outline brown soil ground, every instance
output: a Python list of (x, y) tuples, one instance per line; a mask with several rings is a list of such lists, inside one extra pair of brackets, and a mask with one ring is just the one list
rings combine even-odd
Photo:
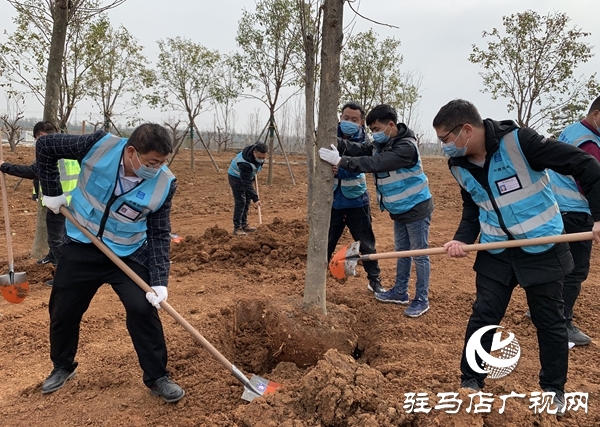
[[(308, 228), (306, 221), (306, 168), (301, 157), (291, 157), (297, 185), (293, 186), (284, 163), (275, 164), (273, 186), (266, 185), (267, 171), (259, 175), (263, 223), (258, 233), (244, 237), (231, 236), (232, 199), (225, 174), (232, 153), (214, 156), (223, 172), (217, 174), (205, 153), (199, 153), (195, 171), (190, 170), (189, 153), (184, 151), (172, 165), (179, 183), (172, 214), (173, 232), (183, 237), (182, 243), (173, 244), (169, 303), (195, 328), (242, 371), (257, 374), (285, 385), (279, 391), (249, 404), (240, 398), (244, 387), (165, 312), (161, 312), (167, 340), (171, 376), (186, 390), (186, 397), (176, 404), (168, 404), (150, 394), (141, 381), (141, 372), (125, 326), (124, 309), (108, 285), (101, 288), (84, 317), (81, 327), (77, 375), (62, 389), (50, 395), (41, 395), (41, 384), (52, 368), (49, 358), (48, 309), (50, 266), (38, 266), (29, 255), (34, 232), (36, 206), (30, 199), (31, 185), (25, 181), (13, 192), (17, 178), (7, 177), (16, 271), (25, 271), (31, 287), (29, 296), (21, 304), (12, 305), (0, 298), (0, 425), (5, 426), (347, 426), (600, 426), (600, 356), (598, 352), (600, 309), (600, 267), (594, 262), (576, 309), (576, 323), (595, 340), (591, 345), (571, 350), (567, 391), (589, 392), (589, 413), (571, 411), (561, 422), (551, 415), (534, 415), (529, 406), (529, 395), (538, 389), (539, 360), (535, 328), (524, 315), (527, 308), (523, 290), (517, 287), (502, 325), (517, 336), (523, 354), (514, 372), (500, 380), (488, 380), (485, 391), (495, 398), (491, 413), (466, 412), (470, 398), (459, 387), (459, 364), (465, 328), (474, 298), (473, 255), (460, 261), (440, 255), (432, 256), (431, 311), (416, 320), (403, 316), (404, 307), (378, 303), (367, 289), (364, 271), (342, 283), (327, 278), (328, 317), (304, 311), (300, 307), (304, 284)], [(424, 159), (436, 205), (430, 233), (430, 247), (438, 247), (451, 239), (462, 212), (457, 189), (443, 158)], [(430, 409), (438, 403), (437, 393), (460, 392), (463, 403), (457, 415), (434, 409), (427, 413), (411, 413), (406, 409), (404, 393), (428, 393)], [(386, 213), (373, 211), (379, 253), (393, 250), (392, 222)], [(33, 150), (19, 146), (17, 153), (7, 153), (7, 160), (18, 164), (31, 162)], [(381, 261), (383, 285), (392, 286), (396, 262), (386, 259)], [(512, 392), (528, 394), (525, 399), (509, 399), (504, 413), (500, 415), (501, 396)], [(6, 241), (1, 238), (2, 271), (6, 271)], [(257, 211), (251, 210), (251, 221), (257, 225)], [(593, 260), (599, 259), (598, 247), (594, 247)], [(347, 232), (340, 243), (352, 241)]]

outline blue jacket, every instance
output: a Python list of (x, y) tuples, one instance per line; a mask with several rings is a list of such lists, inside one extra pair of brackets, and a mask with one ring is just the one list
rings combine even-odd
[[(479, 221), (481, 229), (480, 243), (505, 241), (509, 240), (506, 229), (514, 239), (527, 239), (539, 237), (561, 235), (563, 228), (562, 219), (549, 182), (549, 177), (545, 169), (534, 171), (522, 151), (518, 136), (518, 128), (502, 137), (499, 142), (499, 149), (491, 156), (488, 172), (489, 189), (484, 188), (475, 178), (468, 169), (455, 165), (451, 167), (451, 171), (461, 187), (470, 194), (473, 200), (479, 206)], [(553, 244), (522, 247), (525, 252), (538, 253), (548, 250)], [(504, 249), (490, 250), (489, 253), (501, 253)]]
[[(99, 236), (108, 247), (120, 257), (130, 256), (146, 242), (147, 216), (161, 208), (169, 193), (174, 176), (166, 166), (162, 166), (157, 176), (149, 180), (143, 180), (134, 188), (118, 196), (113, 196), (119, 171), (121, 157), (128, 139), (108, 134), (94, 144), (83, 159), (77, 187), (71, 192), (72, 198), (70, 207), (76, 220), (90, 231)], [(66, 226), (68, 235), (71, 239), (85, 243), (90, 243), (89, 239), (68, 220)]]
[[(576, 182), (572, 176), (561, 175), (553, 171), (549, 171), (552, 185), (552, 189), (556, 197), (561, 212), (584, 212), (590, 214), (589, 204), (584, 195), (580, 192)], [(558, 140), (578, 147), (582, 144), (589, 141), (593, 142), (600, 147), (600, 136), (597, 135), (580, 122), (571, 125), (564, 129)]]
[[(335, 176), (336, 180), (334, 184), (334, 195), (332, 207), (338, 210), (343, 209), (363, 207), (369, 205), (370, 201), (367, 189), (366, 177), (364, 173), (360, 173), (350, 172), (340, 167), (337, 174)], [(364, 128), (360, 128), (359, 131), (348, 139), (350, 141), (364, 143), (366, 140), (366, 134)], [(346, 137), (342, 133), (338, 123), (338, 128), (337, 137), (342, 138)]]

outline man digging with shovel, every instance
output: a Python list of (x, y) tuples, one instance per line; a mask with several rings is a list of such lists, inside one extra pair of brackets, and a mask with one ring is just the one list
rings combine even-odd
[(60, 185), (57, 161), (62, 158), (76, 159), (82, 164), (77, 187), (71, 194), (70, 210), (76, 220), (100, 239), (129, 267), (151, 285), (153, 292), (145, 293), (131, 278), (103, 253), (71, 222), (67, 220), (67, 236), (57, 268), (49, 303), (50, 321), (50, 354), (54, 369), (42, 385), (42, 393), (51, 393), (61, 388), (75, 374), (80, 322), (97, 290), (105, 283), (111, 284), (126, 309), (126, 324), (143, 371), (143, 381), (153, 394), (160, 396), (169, 403), (178, 402), (185, 394), (184, 390), (170, 379), (167, 369), (167, 351), (161, 322), (157, 311), (162, 301), (167, 299), (167, 285), (169, 273), (170, 225), (171, 202), (176, 189), (175, 177), (165, 165), (172, 148), (171, 137), (164, 127), (154, 124), (144, 124), (136, 128), (128, 140), (100, 131), (87, 135), (54, 134), (41, 137), (37, 142), (36, 153), (39, 178), (46, 207), (57, 214), (67, 202)]

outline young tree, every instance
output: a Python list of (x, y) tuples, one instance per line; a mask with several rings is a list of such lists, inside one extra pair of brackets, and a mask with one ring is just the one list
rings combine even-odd
[[(254, 98), (258, 99), (266, 105), (269, 111), (270, 122), (269, 131), (270, 136), (269, 153), (273, 154), (273, 139), (276, 129), (274, 121), (275, 113), (280, 103), (280, 97), (284, 88), (299, 87), (298, 76), (292, 65), (297, 62), (300, 50), (295, 0), (258, 0), (254, 12), (244, 11), (238, 26), (236, 40), (243, 53), (235, 55), (238, 78), (253, 90), (259, 92), (261, 96), (249, 95)], [(269, 159), (268, 184), (273, 184), (273, 155)], [(290, 167), (290, 174), (294, 182), (293, 174)]]
[[(194, 121), (202, 111), (206, 104), (210, 102), (214, 93), (215, 80), (215, 73), (221, 57), (217, 51), (212, 51), (200, 44), (178, 36), (179, 37), (158, 41), (160, 53), (157, 65), (158, 78), (157, 88), (159, 93), (149, 98), (152, 105), (168, 108), (185, 113), (188, 120), (188, 126), (195, 129), (200, 138), (200, 133)], [(217, 171), (220, 170), (203, 140), (201, 140)], [(193, 143), (191, 145), (191, 168), (194, 169)]]
[(7, 99), (7, 108), (5, 113), (0, 115), (0, 122), (2, 125), (3, 131), (6, 135), (10, 148), (11, 152), (14, 152), (18, 143), (22, 141), (21, 134), (22, 127), (18, 124), (24, 117), (25, 104), (23, 96), (20, 94), (8, 94)]
[(507, 107), (509, 111), (516, 110), (517, 124), (522, 127), (542, 128), (556, 112), (569, 105), (577, 109), (597, 94), (589, 93), (590, 89), (597, 87), (594, 74), (587, 78), (575, 76), (575, 70), (579, 65), (587, 62), (593, 55), (590, 46), (581, 40), (591, 34), (576, 27), (568, 28), (570, 19), (566, 14), (557, 12), (542, 16), (532, 10), (503, 17), (504, 33), (495, 28), (490, 32), (484, 30), (483, 37), (491, 39), (483, 49), (473, 45), (469, 61), (482, 66), (485, 71), (480, 73), (485, 87), (483, 91), (491, 94), (493, 99), (504, 98), (508, 99)]
[(386, 103), (394, 105), (400, 110), (404, 107), (416, 106), (416, 104), (421, 97), (418, 82), (405, 77), (401, 70), (403, 58), (399, 50), (400, 41), (390, 36), (379, 42), (377, 34), (371, 29), (366, 32), (359, 33), (349, 39), (342, 53), (341, 76), (342, 98), (343, 102), (352, 101), (358, 102), (368, 111), (378, 104)]
[[(85, 79), (88, 95), (97, 106), (102, 116), (105, 131), (109, 133), (111, 126), (116, 128), (113, 118), (121, 114), (127, 114), (130, 121), (135, 121), (135, 114), (130, 114), (140, 106), (142, 98), (142, 92), (153, 84), (153, 74), (147, 67), (148, 61), (143, 52), (143, 48), (124, 26), (117, 29), (112, 28), (107, 19), (102, 19), (91, 25), (90, 31), (96, 35), (89, 39), (86, 48), (91, 58), (103, 58), (99, 61), (93, 61)], [(115, 110), (118, 106), (119, 100), (123, 106), (126, 101), (130, 107), (119, 112)], [(102, 43), (93, 42), (98, 40)]]
[[(321, 57), (321, 68), (318, 129), (315, 149), (328, 146), (336, 141), (338, 118), (337, 109), (339, 104), (340, 84), (340, 52), (342, 47), (343, 33), (343, 10), (344, 0), (325, 0), (323, 10), (323, 21)], [(307, 305), (316, 305), (326, 314), (327, 235), (329, 227), (331, 207), (333, 197), (332, 184), (332, 173), (331, 166), (319, 160), (314, 167), (315, 180), (320, 184), (315, 187), (315, 192), (312, 202), (308, 207), (309, 235), (307, 254), (307, 263), (303, 303)]]
[(212, 103), (215, 109), (213, 128), (213, 137), (217, 145), (219, 153), (227, 149), (227, 144), (233, 140), (235, 129), (236, 114), (233, 108), (239, 98), (242, 88), (240, 81), (235, 77), (235, 61), (232, 56), (224, 56), (217, 66), (215, 73), (215, 79), (216, 83), (212, 89)]

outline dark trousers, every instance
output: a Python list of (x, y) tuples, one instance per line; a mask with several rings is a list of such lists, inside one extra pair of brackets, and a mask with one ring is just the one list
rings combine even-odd
[[(569, 247), (574, 263), (574, 268), (572, 272), (565, 277), (563, 290), (564, 310), (564, 315), (567, 321), (571, 321), (573, 317), (573, 308), (581, 289), (582, 282), (586, 280), (589, 271), (592, 246), (592, 240), (576, 242), (570, 242)], [(566, 233), (590, 232), (593, 227), (593, 219), (590, 214), (579, 212), (562, 213), (563, 222)]]
[[(375, 238), (372, 227), (372, 219), (369, 205), (357, 208), (337, 209), (332, 208), (330, 224), (328, 235), (328, 262), (330, 260), (338, 242), (346, 225), (355, 241), (360, 241), (360, 250), (361, 254), (372, 254), (376, 253), (376, 245)], [(377, 261), (364, 261), (363, 266), (369, 280), (378, 278), (380, 274), (380, 269)]]
[[(92, 244), (85, 244), (72, 242), (62, 246), (62, 256), (56, 272), (49, 302), (51, 359), (55, 368), (64, 368), (72, 372), (77, 366), (75, 359), (79, 338), (80, 322), (97, 290), (105, 283), (110, 284), (126, 309), (126, 325), (143, 371), (143, 381), (149, 387), (153, 385), (156, 379), (168, 374), (166, 369), (167, 359), (167, 351), (161, 322), (156, 309), (146, 299), (144, 291)], [(126, 258), (121, 259), (148, 283), (149, 273), (146, 268)], [(105, 330), (105, 334), (110, 334), (111, 330)], [(110, 355), (110, 347), (105, 350)]]
[(233, 220), (234, 228), (245, 228), (248, 224), (248, 220), (247, 220), (249, 208), (252, 202), (251, 198), (247, 193), (240, 179), (232, 176), (228, 174), (229, 183), (231, 187), (234, 200), (234, 207)]
[(65, 217), (61, 214), (54, 214), (51, 210), (47, 209), (46, 216), (47, 236), (49, 248), (49, 258), (51, 263), (56, 266), (60, 257), (60, 247), (64, 242), (66, 233), (65, 230)]
[[(539, 376), (539, 384), (543, 390), (552, 390), (564, 392), (564, 385), (566, 381), (568, 364), (568, 338), (565, 320), (563, 316), (562, 277), (553, 282), (528, 286), (524, 288), (533, 323), (537, 330), (541, 368)], [(481, 374), (472, 370), (466, 360), (466, 344), (473, 333), (482, 327), (492, 325), (499, 325), (504, 315), (517, 281), (515, 276), (508, 286), (477, 273), (476, 284), (477, 292), (472, 314), (469, 320), (467, 327), (461, 363), (462, 380), (475, 379), (483, 387), (486, 374)], [(489, 354), (495, 330), (485, 332), (481, 340), (482, 347)], [(476, 357), (477, 363), (482, 366), (481, 358)]]

